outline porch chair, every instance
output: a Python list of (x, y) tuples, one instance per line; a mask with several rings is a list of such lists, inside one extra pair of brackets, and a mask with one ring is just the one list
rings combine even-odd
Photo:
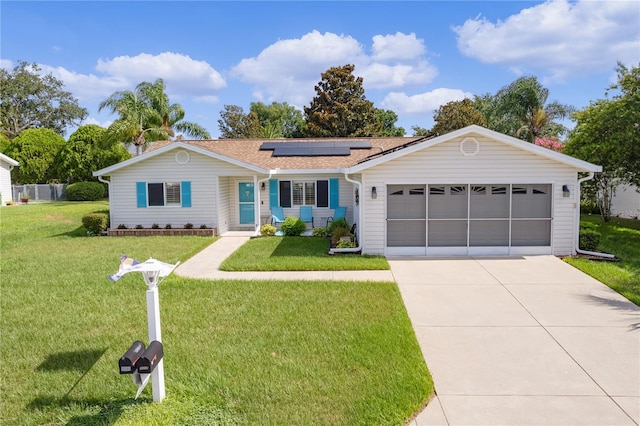
[(312, 228), (314, 227), (314, 223), (312, 210), (312, 206), (301, 206), (300, 209), (300, 218), (303, 222), (312, 224)]
[(333, 221), (339, 219), (345, 219), (347, 207), (346, 206), (344, 207), (340, 206), (336, 208), (335, 207), (333, 216), (327, 218), (327, 226)]
[(277, 228), (279, 223), (280, 224), (283, 222), (285, 218), (284, 214), (283, 209), (282, 207), (271, 207), (271, 214), (272, 212), (271, 220), (271, 224)]

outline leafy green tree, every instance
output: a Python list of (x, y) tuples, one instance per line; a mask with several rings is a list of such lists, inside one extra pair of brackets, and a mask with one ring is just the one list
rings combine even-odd
[(535, 76), (520, 77), (510, 84), (500, 89), (495, 96), (494, 109), (488, 113), (497, 115), (487, 120), (488, 125), (499, 124), (500, 128), (494, 129), (533, 143), (535, 138), (552, 137), (559, 137), (567, 132), (567, 128), (555, 120), (567, 119), (575, 110), (572, 106), (560, 104), (556, 101), (548, 102), (549, 91), (540, 84)]
[(397, 114), (391, 110), (386, 110), (375, 108), (374, 113), (375, 121), (368, 126), (366, 132), (372, 136), (385, 137), (402, 137), (405, 133), (405, 129), (401, 127), (396, 127), (395, 124), (397, 122), (398, 118)]
[(95, 171), (112, 165), (132, 157), (120, 142), (110, 142), (107, 138), (107, 130), (97, 125), (83, 125), (75, 131), (60, 151), (55, 162), (56, 173), (59, 180), (68, 183), (98, 180), (91, 174)]
[(281, 103), (274, 102), (270, 105), (266, 105), (260, 102), (251, 103), (250, 112), (255, 113), (263, 129), (263, 137), (270, 138), (298, 138), (304, 136), (305, 122), (301, 111), (290, 105), (285, 102)]
[[(218, 122), (220, 133), (220, 137), (224, 139), (236, 139), (259, 138), (264, 137), (264, 130), (261, 124), (258, 116), (254, 111), (244, 115), (243, 108), (235, 105), (225, 105), (224, 110), (219, 113), (221, 117)], [(274, 133), (278, 129), (273, 129)]]
[(413, 133), (413, 136), (421, 136), (425, 137), (431, 135), (431, 131), (427, 129), (421, 127), (417, 125), (413, 125), (411, 128)]
[(588, 107), (574, 114), (577, 124), (569, 136), (563, 152), (576, 157), (603, 166), (603, 173), (596, 174), (593, 180), (593, 189), (584, 193), (595, 197), (604, 220), (609, 221), (611, 213), (611, 200), (617, 185), (622, 182), (640, 185), (640, 67), (636, 66), (628, 69), (621, 64), (617, 66), (618, 82), (611, 86), (609, 90), (619, 90), (617, 94), (611, 98), (601, 99), (591, 103)]
[(470, 99), (466, 98), (460, 101), (452, 101), (446, 104), (440, 106), (434, 115), (434, 119), (435, 123), (431, 130), (431, 133), (442, 135), (452, 131), (460, 129), (473, 124), (482, 126), (486, 126), (486, 122), (485, 117), (481, 111), (476, 107), (475, 103)]
[(137, 154), (142, 152), (149, 142), (169, 139), (175, 135), (174, 129), (184, 132), (197, 138), (210, 138), (209, 134), (200, 126), (196, 124), (182, 121), (185, 112), (179, 104), (170, 104), (168, 97), (164, 91), (164, 84), (161, 78), (152, 83), (144, 82), (137, 85), (135, 91), (117, 91), (99, 104), (99, 111), (106, 108), (112, 113), (117, 113), (119, 116), (108, 129), (107, 136), (109, 140), (135, 145)]
[(185, 112), (180, 104), (170, 104), (169, 99), (165, 91), (165, 85), (163, 79), (158, 79), (153, 83), (147, 82), (143, 82), (138, 85), (137, 89), (151, 108), (153, 113), (150, 119), (165, 130), (172, 137), (176, 136), (175, 131), (182, 132), (183, 134), (196, 139), (211, 139), (210, 135), (203, 127), (196, 123), (184, 121)]
[(306, 135), (312, 137), (349, 137), (368, 136), (372, 135), (369, 124), (375, 122), (375, 109), (372, 102), (366, 99), (361, 77), (356, 78), (353, 74), (355, 66), (348, 64), (341, 67), (333, 67), (321, 74), (322, 79), (315, 87), (316, 95), (312, 100), (309, 107), (304, 108), (305, 117), (307, 124)]
[(77, 100), (70, 93), (63, 90), (63, 82), (48, 74), (44, 76), (39, 75), (40, 68), (35, 64), (30, 65), (20, 60), (18, 65), (10, 72), (0, 68), (0, 132), (12, 139), (19, 135), (23, 130), (35, 128), (45, 128), (50, 129), (62, 136), (68, 126), (77, 124), (87, 117), (88, 113), (86, 109), (79, 106)]
[(21, 131), (19, 135), (12, 139), (7, 147), (6, 155), (14, 159), (20, 163), (20, 167), (13, 168), (12, 176), (16, 182), (24, 184), (49, 183), (56, 180), (55, 165), (55, 160), (59, 152), (65, 146), (65, 140), (53, 130), (49, 129), (37, 128), (39, 129), (28, 129)]

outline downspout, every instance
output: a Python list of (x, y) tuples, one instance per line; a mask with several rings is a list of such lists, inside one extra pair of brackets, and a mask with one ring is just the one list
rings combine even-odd
[[(109, 205), (111, 205), (111, 195), (110, 180), (106, 180), (101, 176), (97, 176), (98, 180), (99, 181), (103, 183), (107, 184), (108, 188), (109, 198)], [(109, 208), (109, 221), (110, 227), (113, 223), (112, 210), (113, 209)]]
[[(357, 185), (360, 199), (360, 207), (358, 211), (357, 233), (361, 233), (361, 230), (363, 211), (362, 205), (364, 201), (364, 194), (362, 190), (362, 183), (356, 180), (350, 179), (347, 173), (344, 173), (345, 180), (356, 185)], [(357, 238), (358, 246), (354, 248), (332, 248), (329, 250), (329, 254), (344, 253), (352, 253), (361, 252), (362, 248), (361, 238)]]
[(274, 171), (270, 170), (267, 178), (259, 180), (257, 180), (258, 203), (258, 209), (257, 207), (258, 213), (257, 218), (258, 222), (258, 226), (256, 228), (254, 235), (256, 236), (260, 235), (260, 230), (261, 226), (259, 222), (260, 221), (261, 201), (262, 201), (260, 193), (261, 191), (261, 185), (266, 182), (270, 180), (272, 178)]
[(580, 249), (579, 246), (580, 219), (580, 203), (581, 183), (590, 180), (594, 178), (594, 172), (590, 172), (589, 175), (581, 179), (578, 179), (577, 186), (577, 190), (575, 195), (577, 199), (576, 217), (576, 221), (577, 225), (575, 229), (575, 245), (577, 253), (582, 254), (593, 256), (602, 257), (612, 259), (616, 257), (611, 254), (599, 252), (594, 252)]

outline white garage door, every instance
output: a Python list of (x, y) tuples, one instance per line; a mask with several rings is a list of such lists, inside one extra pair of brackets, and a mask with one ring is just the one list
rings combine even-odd
[(387, 254), (440, 255), (523, 254), (551, 253), (551, 220), (552, 184), (461, 184), (457, 185), (387, 185)]

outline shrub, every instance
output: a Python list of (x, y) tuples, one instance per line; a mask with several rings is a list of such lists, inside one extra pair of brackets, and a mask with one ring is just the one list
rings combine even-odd
[(137, 224), (136, 226), (135, 224), (135, 229), (143, 229), (143, 226), (141, 224)]
[(193, 224), (191, 223), (186, 223), (184, 226), (185, 229), (193, 229)]
[(313, 228), (312, 232), (312, 236), (317, 237), (327, 237), (328, 234), (327, 229), (328, 228), (320, 227), (318, 228)]
[(172, 225), (170, 224), (166, 224), (165, 227), (165, 229), (172, 229)]
[(118, 229), (127, 229), (127, 226), (124, 224), (119, 224), (117, 228)]
[(332, 234), (335, 228), (349, 228), (347, 221), (343, 218), (341, 218), (332, 221), (328, 223), (327, 230), (328, 234)]
[(201, 224), (200, 227), (200, 229), (208, 229), (207, 225), (203, 224)]
[(100, 183), (96, 182), (79, 182), (68, 185), (66, 188), (66, 198), (70, 201), (96, 201), (103, 198), (105, 194), (104, 186)]
[(599, 245), (601, 234), (596, 230), (584, 228), (580, 230), (579, 237), (579, 243), (580, 249), (590, 251), (595, 251)]
[(306, 225), (301, 219), (294, 217), (290, 216), (285, 218), (281, 225), (281, 230), (285, 236), (300, 236), (306, 229)]
[(350, 241), (340, 241), (336, 244), (336, 248), (355, 248), (356, 246), (356, 244), (354, 242)]
[(268, 224), (266, 224), (261, 226), (260, 230), (260, 234), (263, 236), (274, 236), (276, 232), (276, 230), (275, 226)]
[(153, 223), (151, 227), (153, 229), (159, 229), (160, 227), (158, 223)]
[(331, 234), (331, 240), (334, 245), (335, 245), (339, 242), (342, 237), (347, 236), (351, 236), (350, 231), (348, 228), (344, 227), (336, 227)]
[(593, 214), (598, 215), (600, 214), (600, 210), (595, 200), (581, 200), (580, 205), (581, 213), (586, 214)]
[(82, 218), (82, 222), (83, 226), (87, 229), (88, 233), (92, 235), (98, 235), (107, 230), (109, 226), (109, 217), (108, 213), (91, 213), (85, 214)]

